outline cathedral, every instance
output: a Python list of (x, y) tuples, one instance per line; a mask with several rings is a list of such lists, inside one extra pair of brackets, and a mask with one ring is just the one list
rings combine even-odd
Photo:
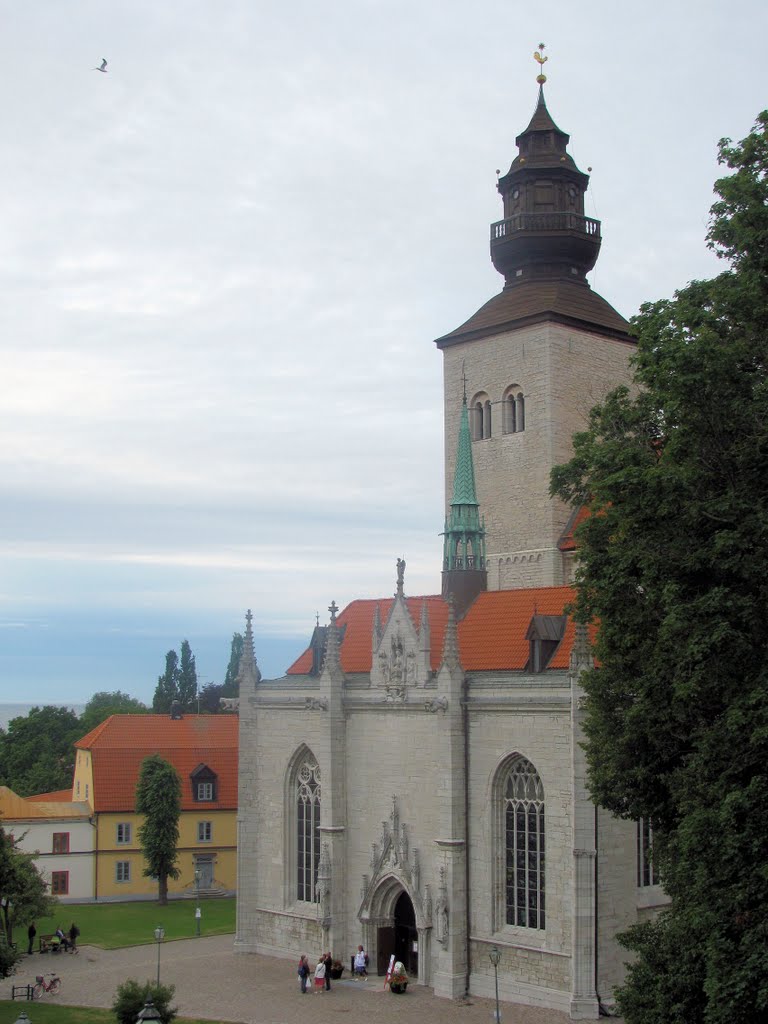
[(444, 360), (446, 514), (440, 592), (419, 597), (408, 593), (405, 562), (398, 559), (393, 595), (329, 607), (330, 622), (315, 629), (308, 647), (279, 679), (263, 680), (256, 665), (249, 612), (240, 678), (239, 724), (238, 903), (236, 950), (293, 958), (329, 950), (344, 963), (361, 942), (370, 956), (371, 972), (384, 973), (392, 955), (404, 963), (413, 984), (430, 986), (439, 997), (493, 996), (496, 971), (501, 999), (561, 1009), (575, 1019), (596, 1019), (622, 978), (623, 954), (614, 935), (666, 902), (647, 854), (649, 824), (617, 820), (589, 800), (582, 737), (581, 672), (592, 663), (589, 634), (567, 616), (575, 546), (573, 511), (549, 495), (549, 470), (570, 457), (572, 433), (583, 428), (590, 408), (611, 388), (627, 380), (634, 345), (627, 323), (586, 281), (601, 246), (601, 224), (583, 213), (588, 179), (568, 153), (569, 136), (557, 126), (545, 105), (542, 74), (533, 118), (516, 140), (517, 154), (498, 184), (504, 216), (490, 227), (490, 260), (504, 279), (503, 289), (455, 330), (436, 340)]

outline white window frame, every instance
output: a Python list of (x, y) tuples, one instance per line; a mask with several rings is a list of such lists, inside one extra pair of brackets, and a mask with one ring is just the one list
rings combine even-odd
[(197, 802), (212, 802), (214, 799), (214, 786), (213, 782), (210, 781), (206, 782), (197, 782)]
[(212, 842), (212, 822), (209, 820), (197, 822), (197, 839), (198, 843), (208, 843)]
[(116, 845), (130, 845), (132, 842), (132, 822), (120, 822), (116, 824)]
[(131, 860), (118, 860), (115, 865), (115, 882), (121, 884), (130, 883), (131, 879)]

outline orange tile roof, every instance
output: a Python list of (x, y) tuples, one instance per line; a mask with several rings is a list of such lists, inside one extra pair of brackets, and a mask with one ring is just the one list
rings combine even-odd
[(577, 549), (577, 542), (575, 536), (575, 531), (591, 514), (588, 506), (581, 506), (572, 512), (564, 531), (558, 542), (558, 547), (560, 551), (573, 551)]
[[(45, 800), (21, 797), (5, 786), (0, 786), (0, 818), (10, 820), (59, 819), (88, 818), (90, 814), (90, 809), (87, 803), (68, 800)], [(44, 794), (43, 796), (56, 796), (59, 794)], [(65, 791), (68, 797), (70, 791)]]
[[(526, 639), (526, 632), (533, 614), (562, 615), (565, 607), (575, 599), (575, 592), (570, 586), (487, 592), (480, 594), (458, 627), (461, 664), (468, 671), (490, 671), (523, 670), (529, 655), (529, 643)], [(340, 649), (341, 664), (345, 673), (367, 673), (371, 671), (374, 609), (378, 604), (381, 623), (384, 627), (394, 600), (390, 598), (381, 600), (355, 600), (338, 615), (337, 623), (347, 628)], [(440, 596), (407, 598), (410, 615), (416, 625), (420, 623), (422, 605), (426, 603), (430, 627), (432, 669), (437, 670), (441, 664), (443, 641), (448, 615), (448, 605)], [(552, 669), (567, 669), (574, 632), (573, 623), (569, 620), (563, 640), (548, 667)], [(308, 649), (286, 670), (289, 675), (306, 674), (312, 666), (312, 651)]]
[[(141, 764), (145, 757), (156, 753), (173, 764), (180, 776), (182, 785), (182, 810), (211, 810), (234, 809), (237, 805), (238, 743), (239, 720), (235, 715), (189, 716), (174, 721), (167, 715), (114, 715), (76, 742), (76, 748), (90, 751), (92, 759), (94, 808), (97, 812), (133, 810), (135, 803), (135, 790)], [(201, 763), (206, 765), (217, 775), (216, 800), (202, 804), (194, 800), (190, 775)]]
[(71, 801), (72, 795), (72, 787), (64, 790), (55, 791), (47, 793), (32, 795), (25, 798), (30, 801), (63, 802)]

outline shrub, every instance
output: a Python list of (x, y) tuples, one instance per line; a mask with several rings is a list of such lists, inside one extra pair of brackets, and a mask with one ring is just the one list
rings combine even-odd
[(141, 983), (133, 979), (128, 979), (118, 987), (112, 1007), (112, 1012), (116, 1015), (118, 1024), (135, 1024), (139, 1013), (145, 1005), (148, 999), (152, 1000), (161, 1017), (162, 1024), (170, 1024), (178, 1013), (178, 1008), (170, 1005), (175, 992), (175, 985), (168, 986), (149, 981)]
[(14, 973), (21, 956), (20, 952), (15, 948), (8, 945), (4, 939), (0, 938), (0, 978), (4, 978), (8, 977)]

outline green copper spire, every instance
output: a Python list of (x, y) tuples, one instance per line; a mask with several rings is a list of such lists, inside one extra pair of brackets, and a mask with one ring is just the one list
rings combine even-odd
[(469, 421), (466, 397), (464, 397), (462, 407), (458, 441), (453, 496), (451, 503), (452, 508), (458, 505), (478, 505), (476, 494)]
[[(444, 597), (450, 592), (456, 596), (468, 588), (475, 593), (485, 588), (486, 569), (485, 554), (485, 529), (480, 517), (476, 492), (467, 402), (464, 394), (462, 406), (458, 440), (453, 493), (444, 533), (443, 580)], [(483, 576), (469, 586), (468, 574), (478, 574)]]

